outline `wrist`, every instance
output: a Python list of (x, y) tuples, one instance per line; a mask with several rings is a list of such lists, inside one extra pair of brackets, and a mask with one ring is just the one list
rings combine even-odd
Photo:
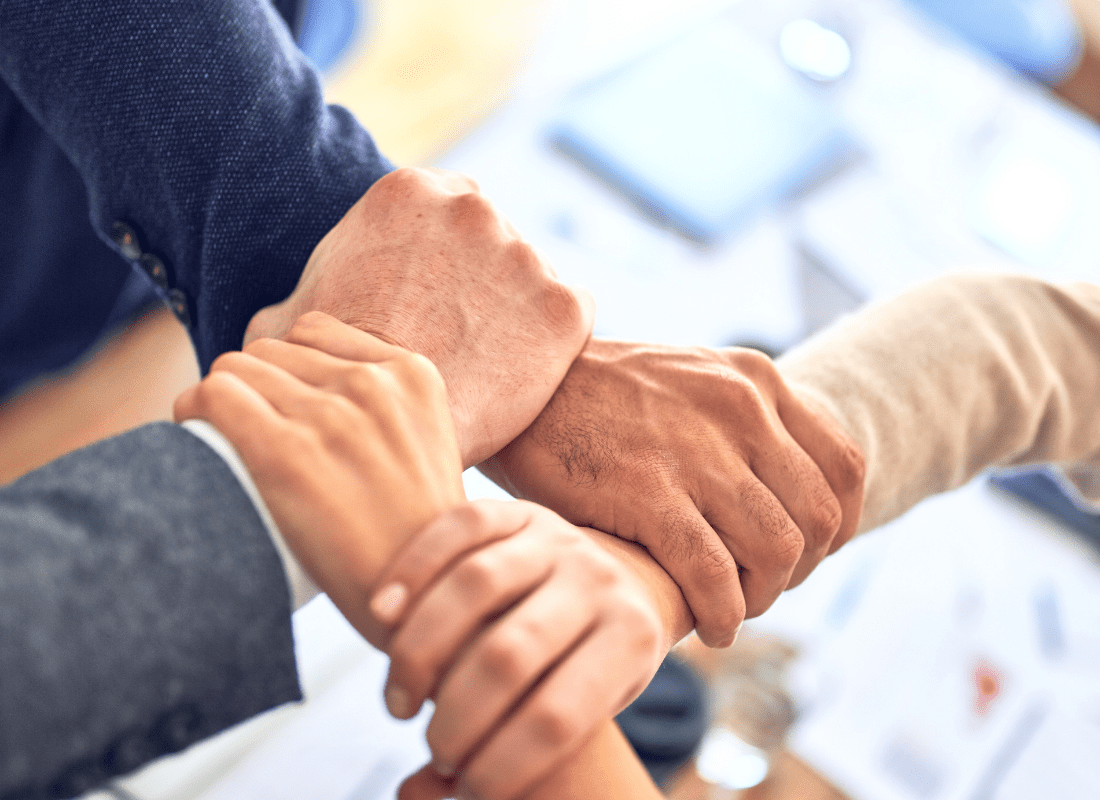
[(643, 546), (620, 539), (615, 536), (590, 529), (581, 529), (590, 536), (601, 546), (611, 552), (632, 570), (657, 611), (665, 634), (663, 645), (666, 652), (695, 628), (695, 621), (680, 588), (662, 567), (657, 563)]

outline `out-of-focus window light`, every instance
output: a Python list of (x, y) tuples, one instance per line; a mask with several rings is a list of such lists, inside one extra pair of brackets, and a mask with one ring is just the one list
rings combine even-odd
[(696, 759), (696, 769), (704, 780), (731, 790), (747, 789), (760, 784), (769, 772), (769, 760), (765, 752), (747, 743), (726, 728), (713, 728), (706, 735)]
[(846, 74), (851, 64), (851, 50), (847, 41), (837, 33), (809, 19), (798, 19), (787, 24), (780, 34), (780, 51), (785, 62), (792, 68), (816, 80), (824, 82), (837, 80)]

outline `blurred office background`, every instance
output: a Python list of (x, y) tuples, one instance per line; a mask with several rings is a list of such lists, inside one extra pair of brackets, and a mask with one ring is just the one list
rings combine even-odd
[[(312, 0), (303, 25), (302, 46), (324, 72), (330, 100), (349, 106), (398, 164), (432, 164), (470, 174), (566, 279), (596, 294), (598, 335), (715, 347), (746, 342), (777, 353), (857, 307), (948, 271), (968, 269), (1026, 272), (1057, 280), (1097, 280), (1100, 257), (1100, 126), (1100, 14), (1095, 0), (678, 0)], [(897, 523), (846, 548), (751, 627), (747, 641), (784, 650), (771, 675), (793, 715), (778, 747), (753, 750), (724, 740), (719, 685), (735, 660), (756, 656), (683, 653), (711, 681), (713, 722), (701, 752), (666, 784), (674, 797), (847, 798), (854, 800), (1080, 800), (1100, 796), (1100, 577), (1094, 509), (1080, 509), (1072, 525), (982, 479), (960, 492), (927, 502)], [(308, 797), (326, 800), (391, 799), (401, 776), (426, 760), (422, 718), (404, 725), (388, 720), (380, 701), (385, 661), (360, 643), (322, 597), (297, 614), (298, 649), (308, 703), (275, 712), (116, 784), (107, 795), (145, 800)], [(158, 318), (123, 331), (79, 369), (17, 395), (0, 418), (14, 438), (4, 468), (9, 476), (58, 450), (164, 414), (175, 391), (195, 377), (185, 336)], [(134, 381), (134, 367), (155, 350), (163, 368)], [(91, 391), (113, 409), (113, 417), (80, 410)], [(469, 472), (469, 496), (497, 495), (495, 486)], [(33, 425), (49, 415), (72, 421), (62, 430)]]

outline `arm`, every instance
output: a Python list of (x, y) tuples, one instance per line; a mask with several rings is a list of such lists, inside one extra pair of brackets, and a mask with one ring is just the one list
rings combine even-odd
[(156, 423), (68, 455), (0, 489), (0, 777), (0, 796), (72, 797), (163, 754), (174, 752), (281, 703), (299, 699), (286, 583), (276, 550), (252, 505), (222, 460), (197, 438), (174, 425)]
[(1097, 457), (1100, 446), (1100, 288), (1085, 284), (1063, 287), (1021, 276), (969, 276), (944, 278), (862, 312), (784, 356), (779, 363), (781, 374), (804, 396), (828, 411), (862, 448), (867, 462), (866, 498), (861, 530), (871, 529), (899, 515), (926, 496), (958, 487), (986, 468), (1048, 461), (1079, 462)]
[[(246, 348), (246, 353), (223, 356), (203, 384), (179, 398), (176, 415), (208, 418), (234, 443), (257, 480), (286, 539), (301, 562), (358, 630), (378, 646), (387, 647), (389, 620), (378, 613), (379, 602), (367, 603), (385, 580), (384, 565), (417, 530), (436, 517), (421, 536), (442, 535), (427, 551), (428, 556), (478, 543), (461, 539), (463, 517), (437, 516), (461, 499), (457, 458), (438, 375), (426, 361), (319, 314), (301, 319), (284, 342), (261, 340)], [(642, 548), (593, 532), (592, 536), (616, 558), (597, 567), (597, 585), (627, 584), (626, 591), (612, 590), (618, 602), (594, 604), (598, 617), (607, 617), (612, 637), (593, 638), (577, 651), (624, 642), (662, 653), (691, 629), (692, 621), (677, 587)], [(624, 792), (656, 792), (620, 736), (605, 726), (571, 763), (557, 770), (537, 792), (591, 794), (608, 779), (603, 767), (622, 776)], [(586, 714), (557, 715), (544, 727), (536, 716), (533, 725), (518, 725), (520, 742), (529, 733), (536, 757), (559, 759), (592, 731)], [(557, 521), (558, 536), (545, 524), (541, 532), (565, 554), (564, 565), (590, 541), (547, 511), (527, 507)], [(511, 796), (523, 786), (492, 785), (523, 774), (497, 768), (479, 770), (491, 797)], [(604, 676), (625, 695), (639, 688), (633, 675), (648, 665), (621, 664), (623, 674)], [(537, 536), (506, 556), (519, 565), (532, 562), (520, 552), (543, 544)], [(655, 612), (663, 635), (650, 637), (645, 619)], [(562, 601), (560, 583), (545, 582), (554, 607)], [(506, 584), (515, 576), (495, 569), (493, 573)], [(564, 679), (589, 682), (574, 669)], [(495, 505), (521, 514), (524, 506)], [(340, 357), (319, 352), (308, 345), (322, 347)], [(530, 715), (517, 714), (521, 722), (531, 722)], [(432, 633), (446, 640), (438, 624)], [(432, 587), (446, 593), (444, 582)], [(467, 526), (477, 534), (484, 526)], [(540, 592), (531, 593), (537, 607)], [(439, 778), (422, 772), (423, 780)], [(326, 447), (318, 447), (317, 431)]]
[[(203, 368), (221, 351), (237, 348), (252, 313), (290, 294), (312, 249), (374, 181), (390, 170), (368, 135), (344, 109), (324, 105), (318, 77), (297, 49), (271, 3), (251, 0), (181, 3), (124, 1), (107, 4), (85, 1), (66, 4), (65, 13), (49, 13), (37, 0), (14, 0), (0, 4), (0, 76), (75, 165), (86, 184), (94, 228), (119, 253), (139, 266), (141, 250), (158, 256), (166, 264), (165, 289), (186, 308)], [(114, 223), (125, 222), (137, 233), (138, 242), (123, 242)]]
[(266, 0), (70, 3), (63, 13), (45, 13), (37, 0), (11, 0), (0, 5), (0, 76), (70, 159), (86, 184), (94, 228), (120, 255), (150, 275), (192, 335), (204, 372), (219, 353), (238, 348), (252, 315), (251, 336), (280, 336), (307, 310), (322, 310), (434, 360), (447, 382), (464, 463), (477, 463), (518, 435), (541, 410), (589, 336), (593, 315), (591, 298), (559, 283), (546, 263), (489, 204), (471, 180), (433, 170), (391, 170), (367, 134), (343, 108), (324, 105), (318, 77), (294, 45), (282, 21)]
[(861, 506), (863, 479), (861, 454), (835, 422), (809, 406), (787, 388), (771, 361), (759, 352), (736, 348), (717, 350), (592, 340), (574, 363), (544, 411), (519, 438), (480, 467), (511, 494), (549, 506), (574, 524), (595, 528), (644, 545), (684, 590), (702, 640), (711, 645), (729, 645), (744, 617), (761, 614), (784, 589), (801, 581), (829, 551), (841, 545), (856, 531)]

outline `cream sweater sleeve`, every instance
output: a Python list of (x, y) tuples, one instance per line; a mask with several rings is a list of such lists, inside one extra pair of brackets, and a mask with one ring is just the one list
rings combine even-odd
[(860, 312), (791, 351), (778, 362), (785, 379), (826, 408), (863, 449), (867, 466), (865, 505), (860, 530), (868, 530), (894, 518), (929, 495), (958, 487), (987, 467), (1051, 461), (1077, 465), (1068, 474), (1086, 479), (1091, 472), (1079, 465), (1100, 459), (1100, 287), (1086, 284), (1058, 286), (1025, 276), (984, 275), (947, 277)]

